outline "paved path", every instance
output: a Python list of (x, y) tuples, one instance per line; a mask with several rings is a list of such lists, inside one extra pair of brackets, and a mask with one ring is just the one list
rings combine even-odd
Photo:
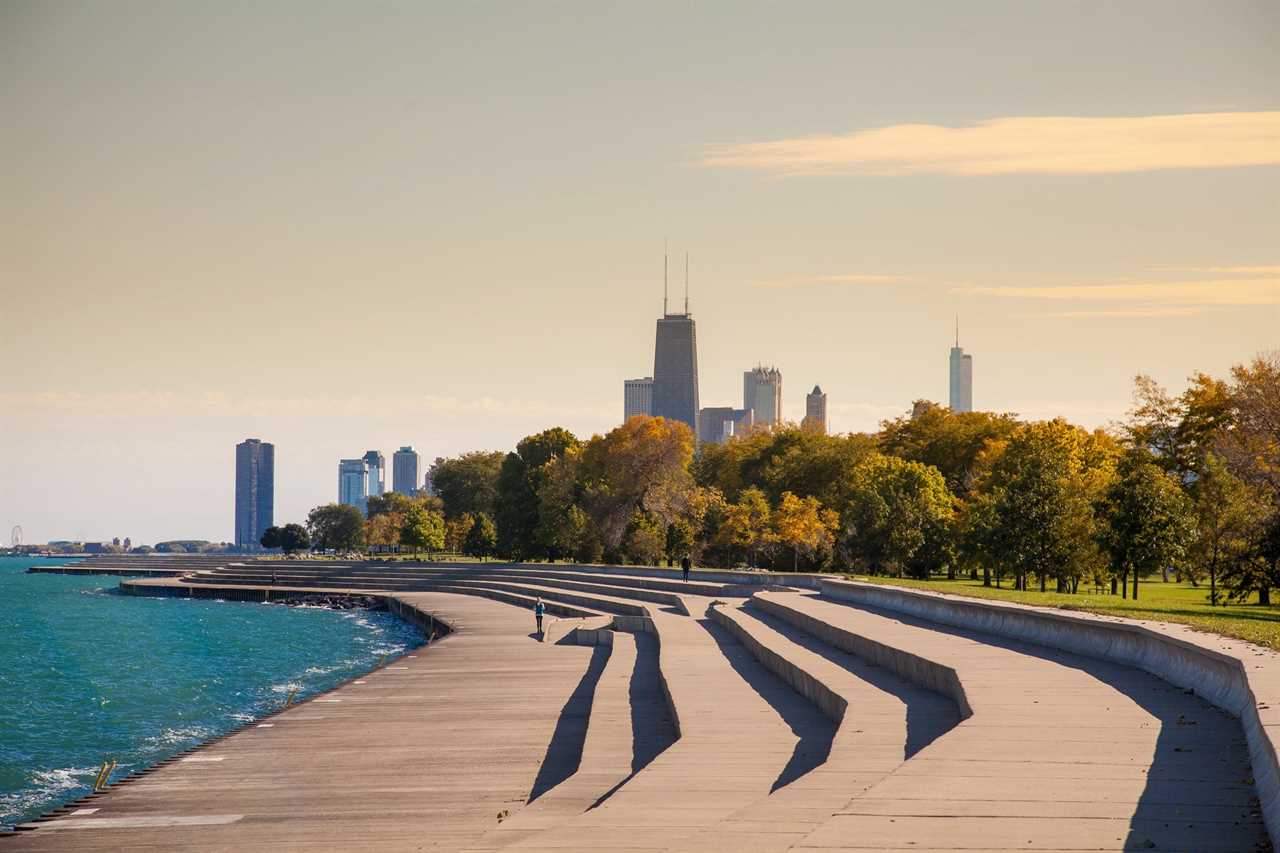
[(93, 814), (67, 818), (36, 831), (0, 841), (2, 851), (274, 851), (373, 849), (383, 851), (458, 850), (497, 825), (497, 813), (522, 807), (542, 771), (562, 713), (598, 653), (591, 647), (544, 644), (529, 636), (534, 622), (528, 611), (476, 597), (416, 592), (401, 597), (459, 627), (457, 633), (371, 674), (268, 720), (270, 728), (250, 728), (95, 800)]
[(763, 597), (828, 623), (956, 669), (974, 714), (921, 751), (884, 780), (853, 800), (794, 849), (811, 851), (912, 849), (949, 850), (1149, 849), (1195, 851), (1250, 851), (1265, 843), (1265, 831), (1250, 802), (1254, 794), (1246, 748), (1239, 722), (1198, 698), (1138, 670), (1034, 646), (828, 601), (812, 595), (767, 593)]

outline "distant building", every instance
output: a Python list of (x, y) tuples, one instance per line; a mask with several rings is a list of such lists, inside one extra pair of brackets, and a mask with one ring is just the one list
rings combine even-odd
[(781, 422), (782, 391), (782, 379), (780, 371), (775, 367), (758, 366), (752, 370), (744, 372), (744, 409), (750, 409), (753, 413), (753, 422), (757, 425), (774, 425)]
[(132, 546), (131, 539), (128, 537), (124, 537), (122, 548), (127, 552), (131, 550)]
[(972, 380), (973, 357), (965, 353), (959, 344), (957, 323), (956, 344), (950, 351), (949, 368), (949, 401), (952, 412), (973, 412)]
[(707, 407), (700, 409), (698, 419), (699, 428), (698, 441), (705, 443), (722, 443), (732, 437), (746, 434), (753, 423), (753, 412), (748, 409), (736, 409), (732, 407)]
[(435, 496), (436, 494), (430, 470), (428, 470), (424, 475), (421, 490), (421, 494), (427, 496)]
[(381, 452), (376, 450), (370, 450), (362, 457), (368, 467), (369, 473), (369, 496), (377, 496), (383, 494), (385, 490), (386, 463), (385, 458)]
[(410, 446), (404, 446), (393, 454), (393, 491), (408, 496), (413, 496), (418, 492), (420, 471), (420, 455)]
[(652, 415), (653, 389), (654, 381), (652, 377), (624, 380), (624, 422), (637, 414), (647, 416)]
[(653, 416), (686, 423), (697, 435), (697, 414), (699, 406), (696, 329), (694, 319), (688, 313), (674, 315), (668, 314), (657, 321), (651, 412)]
[(807, 427), (825, 434), (828, 428), (827, 411), (827, 396), (817, 384), (812, 391), (806, 397), (806, 413), (803, 424)]
[(234, 544), (238, 550), (258, 550), (263, 532), (274, 523), (274, 446), (251, 437), (236, 446), (235, 521)]
[(369, 472), (367, 463), (361, 458), (340, 460), (339, 464), (338, 493), (338, 502), (356, 507), (363, 513), (367, 515), (368, 505), (368, 498)]

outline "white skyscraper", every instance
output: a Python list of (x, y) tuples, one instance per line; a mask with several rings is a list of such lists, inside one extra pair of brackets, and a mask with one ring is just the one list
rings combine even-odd
[(652, 414), (653, 385), (652, 377), (624, 380), (624, 421), (636, 415), (643, 415), (647, 416)]
[(382, 452), (375, 450), (370, 450), (362, 457), (368, 467), (368, 496), (375, 496), (382, 495), (385, 491), (386, 462)]
[(758, 365), (755, 369), (744, 372), (744, 387), (743, 408), (753, 411), (753, 423), (757, 425), (773, 425), (781, 422), (782, 394), (782, 380), (780, 371), (775, 367), (767, 368)]
[(340, 460), (339, 467), (338, 502), (356, 507), (363, 513), (367, 514), (369, 490), (369, 468), (363, 458)]
[(415, 495), (419, 487), (420, 455), (410, 446), (404, 446), (393, 454), (393, 491), (411, 497)]
[(959, 343), (957, 320), (956, 341), (955, 346), (950, 350), (949, 373), (949, 402), (951, 410), (956, 413), (973, 411), (972, 380), (972, 356), (964, 353)]

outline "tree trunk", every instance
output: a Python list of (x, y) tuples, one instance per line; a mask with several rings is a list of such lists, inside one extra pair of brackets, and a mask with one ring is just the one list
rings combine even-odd
[(1211, 607), (1217, 607), (1216, 579), (1216, 571), (1214, 566), (1211, 566), (1209, 570), (1210, 584), (1210, 601)]
[(793, 547), (793, 571), (798, 571), (798, 546)]
[(1270, 588), (1263, 584), (1259, 589), (1259, 604), (1265, 606), (1269, 606), (1271, 603)]
[(1133, 575), (1133, 600), (1138, 601), (1139, 577), (1136, 568)]
[(1041, 571), (1039, 578), (1039, 582), (1040, 592), (1046, 592), (1046, 578), (1045, 574)]
[(1123, 572), (1120, 577), (1120, 585), (1122, 598), (1127, 600), (1128, 596), (1128, 572)]
[[(983, 587), (991, 587), (991, 575), (990, 568), (984, 565), (983, 570)], [(997, 586), (999, 585), (997, 577)]]
[(1110, 594), (1114, 596), (1117, 594), (1117, 579), (1114, 575), (1111, 579), (1111, 587)]

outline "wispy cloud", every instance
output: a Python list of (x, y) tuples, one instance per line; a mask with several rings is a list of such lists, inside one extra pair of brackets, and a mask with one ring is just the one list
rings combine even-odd
[(769, 288), (782, 288), (823, 285), (872, 286), (901, 284), (910, 281), (910, 277), (896, 275), (862, 274), (846, 274), (823, 275), (766, 280), (752, 280), (748, 282), (752, 287)]
[(1135, 318), (1152, 317), (1195, 316), (1222, 310), (1218, 307), (1206, 306), (1172, 306), (1166, 307), (1101, 310), (1080, 310), (1026, 314), (1020, 316), (1039, 318), (1068, 319), (1099, 318)]
[(1055, 116), (1001, 117), (959, 127), (925, 124), (900, 124), (836, 135), (823, 135), (759, 142), (707, 146), (699, 165), (756, 171), (782, 176), (827, 175), (894, 175), (939, 174), (953, 175), (1048, 174), (1088, 174), (1280, 164), (1280, 111), (1202, 113), (1121, 117)]
[(1155, 306), (1232, 306), (1280, 304), (1280, 277), (1274, 278), (1222, 279), (1188, 282), (1137, 282), (1110, 284), (1078, 284), (1036, 287), (970, 286), (955, 288), (950, 292), (962, 295), (1041, 300), (1109, 302), (1126, 301)]

